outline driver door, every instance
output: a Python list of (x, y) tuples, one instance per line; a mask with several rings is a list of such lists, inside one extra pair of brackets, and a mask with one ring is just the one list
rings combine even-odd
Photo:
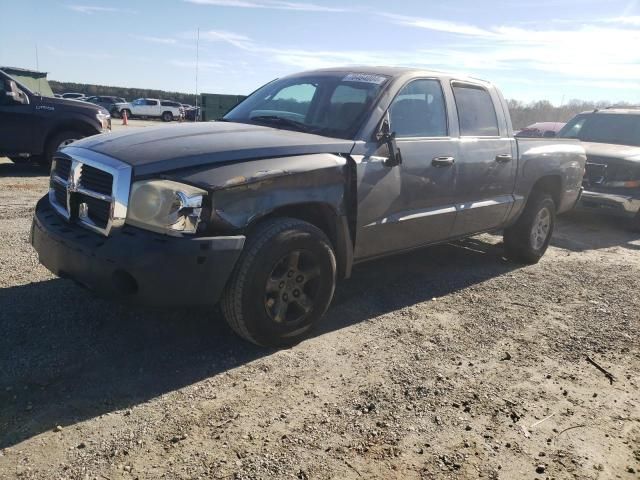
[[(33, 145), (34, 122), (33, 107), (29, 102), (25, 104), (17, 102), (6, 94), (11, 90), (9, 84), (10, 80), (5, 77), (0, 77), (0, 153), (11, 155), (16, 155), (22, 153), (32, 153)], [(28, 98), (25, 92), (23, 98)]]
[(455, 161), (458, 154), (458, 142), (450, 137), (448, 116), (444, 94), (439, 79), (417, 79), (410, 82), (401, 89), (388, 110), (388, 115), (391, 131), (395, 133), (397, 147), (401, 153), (402, 163), (392, 167), (386, 166), (385, 161), (389, 154), (386, 145), (379, 147), (377, 151), (361, 160), (358, 165), (358, 227), (355, 258), (367, 258), (434, 243), (448, 238), (454, 224), (456, 213), (454, 198), (456, 171)]

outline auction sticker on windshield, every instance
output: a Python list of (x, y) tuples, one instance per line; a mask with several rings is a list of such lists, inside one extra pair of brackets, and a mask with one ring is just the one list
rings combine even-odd
[(379, 85), (383, 83), (387, 80), (387, 77), (378, 75), (367, 74), (355, 73), (350, 73), (343, 78), (343, 81), (349, 82), (353, 82), (370, 83)]

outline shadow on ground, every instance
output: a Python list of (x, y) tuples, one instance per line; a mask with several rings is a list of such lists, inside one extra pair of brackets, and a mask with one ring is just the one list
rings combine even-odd
[(560, 217), (551, 242), (553, 246), (576, 252), (609, 248), (617, 246), (632, 250), (640, 250), (640, 232), (634, 232), (630, 230), (628, 220), (608, 215), (597, 215), (589, 212), (579, 211), (573, 211)]
[[(57, 279), (0, 290), (0, 448), (11, 446), (58, 425), (68, 425), (112, 411), (130, 407), (273, 353), (240, 340), (227, 327), (219, 313), (208, 311), (155, 311), (130, 308), (100, 300), (66, 280)], [(340, 329), (396, 309), (448, 294), (515, 269), (517, 265), (502, 259), (502, 247), (476, 239), (469, 239), (369, 263), (356, 269), (352, 278), (339, 286), (334, 302), (316, 336)]]
[(17, 164), (10, 161), (0, 161), (0, 177), (49, 177), (49, 169), (33, 162), (27, 161), (21, 162)]

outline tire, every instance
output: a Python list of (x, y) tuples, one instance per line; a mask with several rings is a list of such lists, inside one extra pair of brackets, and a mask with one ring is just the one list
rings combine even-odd
[(336, 276), (336, 259), (330, 241), (322, 231), (310, 223), (290, 218), (276, 218), (267, 220), (255, 228), (248, 238), (247, 242), (222, 296), (221, 304), (224, 317), (232, 329), (243, 338), (263, 347), (284, 347), (294, 345), (303, 339), (325, 313), (334, 295)]
[(53, 156), (57, 150), (71, 143), (76, 140), (83, 138), (85, 135), (78, 131), (73, 131), (64, 131), (56, 134), (49, 139), (45, 147), (45, 151), (43, 155), (36, 158), (36, 160), (40, 165), (49, 167), (51, 164)]
[(531, 196), (525, 207), (524, 211), (516, 223), (504, 230), (504, 244), (507, 257), (513, 260), (529, 264), (536, 264), (544, 254), (549, 245), (555, 224), (556, 206), (554, 200), (547, 192), (532, 192)]
[(161, 117), (164, 122), (169, 122), (173, 120), (174, 118), (173, 114), (171, 112), (165, 111), (167, 112), (163, 112)]
[(120, 117), (120, 113), (117, 108), (113, 108), (110, 112), (111, 117), (115, 118), (119, 118)]
[(628, 225), (628, 229), (632, 232), (636, 233), (640, 233), (640, 210), (635, 216), (635, 217), (630, 220)]

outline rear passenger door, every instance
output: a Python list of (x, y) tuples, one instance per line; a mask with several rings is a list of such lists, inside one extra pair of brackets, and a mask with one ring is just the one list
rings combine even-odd
[(161, 114), (160, 108), (158, 100), (153, 100), (147, 99), (145, 102), (145, 115), (152, 116), (160, 116)]
[(501, 108), (501, 100), (496, 92), (477, 84), (454, 81), (451, 85), (455, 101), (459, 126), (459, 158), (457, 163), (456, 206), (458, 212), (452, 236), (460, 235), (489, 230), (501, 226), (513, 202), (513, 190), (517, 165), (515, 140), (509, 136), (503, 111), (496, 111), (496, 106)]

